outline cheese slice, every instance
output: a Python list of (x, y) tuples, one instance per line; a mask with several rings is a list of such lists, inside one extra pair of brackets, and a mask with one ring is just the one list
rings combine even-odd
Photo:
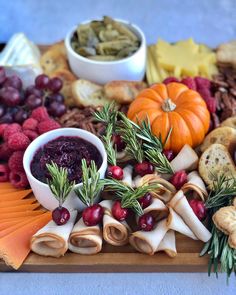
[(0, 208), (0, 215), (2, 215), (2, 213), (7, 213), (20, 212), (24, 212), (31, 211), (39, 207), (41, 205), (38, 203), (34, 203), (36, 204), (29, 204), (23, 205), (12, 207), (10, 207)]
[(28, 196), (32, 191), (31, 189), (27, 190), (20, 190), (9, 192), (7, 192), (0, 190), (0, 202), (11, 201), (16, 200), (20, 200)]

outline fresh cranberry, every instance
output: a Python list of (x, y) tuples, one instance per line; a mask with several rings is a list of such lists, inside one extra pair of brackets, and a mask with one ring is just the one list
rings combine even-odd
[(151, 231), (153, 229), (154, 225), (154, 219), (152, 215), (148, 213), (144, 214), (139, 218), (138, 223), (139, 227), (144, 231)]
[(82, 215), (84, 223), (87, 226), (94, 226), (100, 223), (102, 220), (104, 214), (104, 210), (102, 206), (98, 204), (94, 204), (94, 205), (88, 207), (83, 211)]
[(202, 221), (203, 220), (205, 219), (207, 214), (207, 210), (203, 201), (194, 199), (191, 199), (189, 202), (190, 205), (195, 214), (198, 218), (198, 219)]
[(124, 175), (123, 170), (121, 167), (117, 166), (108, 166), (107, 172), (107, 176), (113, 178), (117, 180), (122, 180)]
[(170, 161), (174, 159), (174, 154), (173, 150), (168, 149), (164, 149), (163, 152), (163, 153), (166, 157), (168, 161)]
[(138, 201), (143, 209), (147, 207), (151, 204), (152, 200), (152, 197), (150, 193), (146, 193), (145, 195), (138, 199)]
[(177, 172), (173, 174), (174, 175), (170, 178), (170, 182), (174, 185), (177, 190), (181, 189), (181, 188), (187, 181), (187, 175), (185, 171), (183, 170), (181, 170)]
[(63, 225), (67, 223), (67, 222), (70, 218), (70, 214), (68, 210), (64, 207), (58, 207), (52, 211), (52, 218), (54, 222), (58, 225)]
[(122, 151), (123, 149), (124, 151), (125, 146), (125, 142), (124, 142), (119, 134), (113, 134), (112, 136), (112, 140), (118, 152)]
[(143, 176), (147, 174), (152, 174), (154, 171), (154, 167), (150, 162), (144, 161), (140, 163), (137, 163), (135, 166), (135, 171), (138, 175)]
[(123, 221), (127, 218), (128, 214), (128, 212), (129, 212), (127, 208), (122, 208), (121, 206), (121, 202), (117, 200), (118, 201), (115, 201), (112, 207), (112, 213), (113, 217), (119, 221)]

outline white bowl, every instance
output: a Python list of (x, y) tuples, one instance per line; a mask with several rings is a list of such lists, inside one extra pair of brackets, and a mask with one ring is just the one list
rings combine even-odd
[[(86, 79), (95, 82), (99, 84), (104, 84), (111, 81), (116, 80), (120, 80), (139, 81), (143, 80), (145, 74), (146, 60), (146, 40), (143, 32), (139, 27), (124, 20), (117, 19), (115, 20), (120, 22), (129, 28), (140, 40), (140, 46), (136, 52), (130, 56), (116, 61), (94, 61), (84, 57), (76, 53), (71, 46), (71, 39), (73, 35), (76, 30), (77, 26), (73, 27), (67, 34), (65, 40), (65, 45), (70, 66), (70, 67), (74, 74), (80, 78)], [(85, 24), (91, 21), (87, 21), (82, 23)]]
[[(49, 210), (53, 210), (58, 206), (58, 202), (51, 192), (51, 191), (48, 185), (38, 180), (32, 175), (30, 167), (32, 161), (35, 154), (39, 148), (43, 146), (50, 141), (58, 137), (63, 136), (77, 136), (86, 140), (96, 146), (101, 154), (102, 158), (102, 164), (100, 168), (99, 167), (100, 178), (104, 178), (105, 173), (107, 168), (107, 155), (103, 144), (99, 138), (93, 134), (87, 131), (81, 129), (73, 128), (61, 128), (59, 129), (53, 130), (43, 134), (34, 140), (28, 147), (25, 152), (23, 160), (23, 165), (28, 179), (31, 187), (36, 198), (40, 204), (44, 207)], [(63, 205), (65, 207), (68, 209), (76, 209), (82, 211), (86, 207), (75, 194), (73, 190), (69, 195)], [(76, 184), (74, 188), (76, 189), (82, 185), (82, 183), (78, 183), (80, 184)], [(99, 195), (95, 200), (95, 202), (99, 202)]]

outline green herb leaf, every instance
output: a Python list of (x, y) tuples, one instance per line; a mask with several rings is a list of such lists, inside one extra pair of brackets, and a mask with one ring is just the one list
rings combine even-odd
[(116, 165), (116, 159), (117, 153), (113, 146), (112, 138), (113, 130), (113, 125), (110, 123), (109, 123), (106, 129), (106, 133), (103, 137), (102, 135), (102, 140), (103, 142), (107, 153), (108, 163), (114, 166)]
[(115, 128), (115, 127), (117, 120), (117, 115), (118, 113), (116, 109), (116, 104), (114, 100), (113, 102), (105, 104), (101, 110), (97, 111), (94, 112), (94, 118), (98, 121), (103, 123), (107, 125), (110, 124)]
[(174, 173), (170, 163), (164, 154), (158, 150), (150, 149), (145, 151), (145, 155), (148, 160), (149, 161), (153, 164), (158, 172), (162, 174), (172, 174)]

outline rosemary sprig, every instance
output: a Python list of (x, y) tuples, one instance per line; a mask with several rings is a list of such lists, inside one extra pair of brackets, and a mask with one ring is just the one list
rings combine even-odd
[(119, 126), (117, 128), (118, 133), (120, 134), (123, 141), (125, 142), (126, 146), (126, 150), (127, 154), (128, 154), (138, 162), (141, 163), (144, 159), (144, 152), (142, 146), (141, 140), (140, 140), (137, 135), (137, 131), (141, 128), (140, 127), (126, 117), (123, 113), (119, 112), (119, 116), (121, 119)]
[(117, 152), (116, 151), (113, 146), (112, 138), (113, 130), (113, 125), (110, 123), (109, 123), (106, 129), (106, 132), (104, 136), (102, 136), (102, 140), (103, 142), (107, 153), (108, 163), (114, 166), (116, 165)]
[(135, 189), (129, 186), (128, 186), (117, 180), (111, 179), (104, 179), (103, 182), (105, 189), (106, 190), (115, 192), (116, 196), (120, 199), (121, 199), (121, 206), (124, 208), (129, 208), (135, 212), (139, 217), (143, 214), (143, 210), (138, 201), (138, 199), (148, 192), (152, 191), (158, 188), (159, 186), (158, 184), (154, 184), (141, 186)]
[(100, 175), (97, 169), (95, 162), (92, 160), (90, 166), (88, 167), (85, 159), (82, 159), (82, 186), (75, 190), (76, 194), (79, 198), (85, 205), (89, 206), (93, 205), (94, 199), (99, 193), (101, 190), (103, 186), (102, 182), (100, 180)]
[(164, 154), (158, 150), (150, 149), (149, 149), (145, 151), (145, 155), (149, 162), (151, 162), (155, 167), (158, 172), (162, 174), (172, 174), (174, 173), (170, 163)]
[(59, 202), (59, 207), (61, 207), (64, 202), (69, 194), (73, 188), (75, 183), (68, 180), (68, 172), (66, 168), (60, 167), (55, 163), (51, 161), (51, 164), (46, 164), (46, 166), (48, 170), (51, 177), (51, 179), (47, 178), (47, 182), (51, 191), (55, 197)]
[(110, 124), (112, 125), (113, 129), (115, 128), (117, 120), (117, 115), (118, 113), (116, 109), (116, 105), (114, 101), (110, 103), (105, 104), (101, 110), (97, 111), (94, 112), (94, 118), (98, 121), (107, 125)]
[(210, 228), (212, 235), (211, 239), (206, 243), (201, 252), (199, 256), (204, 256), (207, 252), (210, 256), (208, 267), (208, 275), (210, 275), (212, 271), (218, 276), (218, 272), (222, 271), (227, 273), (227, 281), (233, 271), (236, 275), (236, 250), (230, 247), (228, 243), (228, 236), (219, 230), (218, 230), (213, 221), (212, 217), (217, 210), (224, 206), (228, 206), (232, 204), (232, 201), (236, 194), (236, 179), (222, 175), (212, 175), (214, 178), (213, 183), (213, 187), (205, 204), (208, 209), (208, 214), (210, 218)]

